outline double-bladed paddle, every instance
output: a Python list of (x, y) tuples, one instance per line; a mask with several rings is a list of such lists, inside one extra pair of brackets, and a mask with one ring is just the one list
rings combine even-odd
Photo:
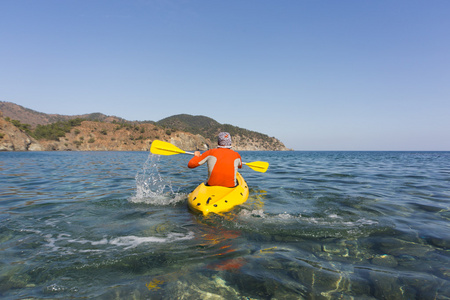
[[(151, 145), (150, 152), (154, 154), (163, 155), (187, 154), (194, 155), (194, 153), (185, 151), (177, 147), (170, 143), (158, 140), (154, 140)], [(243, 163), (255, 171), (264, 173), (265, 172), (266, 172), (269, 166), (268, 162), (259, 161), (256, 161), (248, 163)]]

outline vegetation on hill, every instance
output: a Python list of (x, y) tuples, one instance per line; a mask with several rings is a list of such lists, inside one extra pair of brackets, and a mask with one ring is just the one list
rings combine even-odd
[(12, 120), (8, 117), (6, 117), (5, 120), (12, 123), (15, 126), (22, 131), (26, 133), (31, 135), (32, 133), (31, 125), (27, 124), (24, 124), (17, 120)]
[(77, 118), (72, 120), (64, 121), (60, 121), (47, 125), (38, 125), (34, 131), (32, 132), (32, 136), (38, 140), (45, 139), (50, 140), (54, 140), (58, 141), (62, 137), (63, 137), (73, 128), (81, 125), (81, 123), (85, 119)]
[(38, 140), (46, 139), (47, 140), (54, 140), (58, 141), (60, 137), (64, 137), (66, 133), (70, 132), (71, 129), (77, 126), (80, 126), (82, 121), (85, 119), (78, 118), (66, 121), (58, 121), (54, 123), (46, 125), (39, 125), (34, 129), (32, 129), (31, 125), (22, 123), (17, 120), (12, 120), (8, 117), (4, 119), (10, 122), (19, 129), (34, 138)]
[(228, 124), (221, 124), (211, 118), (204, 116), (196, 116), (185, 114), (179, 114), (161, 120), (155, 123), (159, 126), (174, 131), (183, 131), (195, 134), (199, 134), (211, 140), (216, 140), (218, 133), (222, 131), (228, 132), (233, 136), (241, 136), (248, 139), (259, 140), (271, 143), (272, 139), (267, 135)]

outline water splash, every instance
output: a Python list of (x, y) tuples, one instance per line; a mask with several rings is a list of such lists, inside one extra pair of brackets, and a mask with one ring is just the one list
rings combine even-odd
[(136, 192), (135, 196), (130, 198), (130, 201), (134, 203), (144, 203), (156, 205), (171, 205), (186, 199), (186, 195), (184, 194), (174, 192), (171, 181), (167, 178), (165, 178), (161, 175), (159, 162), (161, 156), (150, 154), (143, 166), (142, 170), (139, 171), (136, 176)]

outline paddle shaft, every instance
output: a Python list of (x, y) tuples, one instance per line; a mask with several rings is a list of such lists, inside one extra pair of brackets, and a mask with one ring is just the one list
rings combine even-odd
[[(195, 155), (195, 153), (193, 152), (189, 152), (185, 151), (170, 143), (157, 140), (153, 140), (150, 150), (153, 154), (165, 155), (186, 154)], [(258, 161), (254, 161), (256, 162), (247, 163), (243, 163), (252, 169), (256, 171), (264, 173), (268, 168), (269, 164), (266, 162)]]
[[(186, 154), (195, 155), (195, 153), (193, 152), (185, 151), (184, 153)], [(252, 163), (247, 163), (243, 162), (242, 164), (248, 165), (246, 164), (250, 164)]]

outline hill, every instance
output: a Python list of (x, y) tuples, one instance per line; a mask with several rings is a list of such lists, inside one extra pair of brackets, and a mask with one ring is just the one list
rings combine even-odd
[(29, 124), (33, 127), (36, 127), (38, 125), (46, 125), (61, 121), (67, 121), (73, 119), (80, 118), (93, 121), (106, 122), (126, 122), (126, 120), (118, 117), (112, 116), (108, 116), (101, 113), (92, 113), (80, 115), (73, 115), (73, 116), (54, 114), (48, 114), (40, 112), (35, 111), (31, 109), (15, 104), (11, 102), (0, 101), (0, 110), (3, 114), (4, 117), (9, 117), (10, 119), (17, 120), (25, 124)]
[(117, 117), (96, 113), (70, 116), (44, 113), (35, 111), (10, 102), (0, 102), (0, 151), (27, 151), (72, 150), (93, 151), (97, 150), (124, 151), (144, 151), (148, 150), (152, 141), (156, 139), (170, 142), (185, 150), (205, 150), (216, 146), (216, 136), (221, 131), (227, 131), (232, 134), (234, 150), (288, 150), (282, 142), (273, 137), (227, 124), (221, 124), (207, 116), (195, 116), (184, 114), (172, 116), (156, 122), (151, 121), (133, 122)]
[(173, 115), (175, 116), (168, 117), (157, 122), (156, 124), (163, 127), (172, 128), (178, 130), (187, 131), (196, 134), (203, 134), (206, 132), (210, 131), (211, 128), (216, 128), (220, 126), (220, 123), (208, 117), (202, 116), (194, 116), (186, 114)]
[(212, 141), (216, 139), (218, 132), (225, 131), (230, 133), (232, 137), (237, 137), (240, 143), (244, 143), (244, 139), (248, 139), (249, 145), (253, 142), (263, 144), (265, 148), (273, 149), (274, 148), (280, 149), (284, 147), (280, 141), (267, 135), (228, 124), (221, 124), (216, 121), (215, 120), (205, 116), (194, 116), (186, 114), (182, 114), (169, 117), (156, 122), (156, 125), (173, 130), (185, 131), (194, 134), (200, 135)]

